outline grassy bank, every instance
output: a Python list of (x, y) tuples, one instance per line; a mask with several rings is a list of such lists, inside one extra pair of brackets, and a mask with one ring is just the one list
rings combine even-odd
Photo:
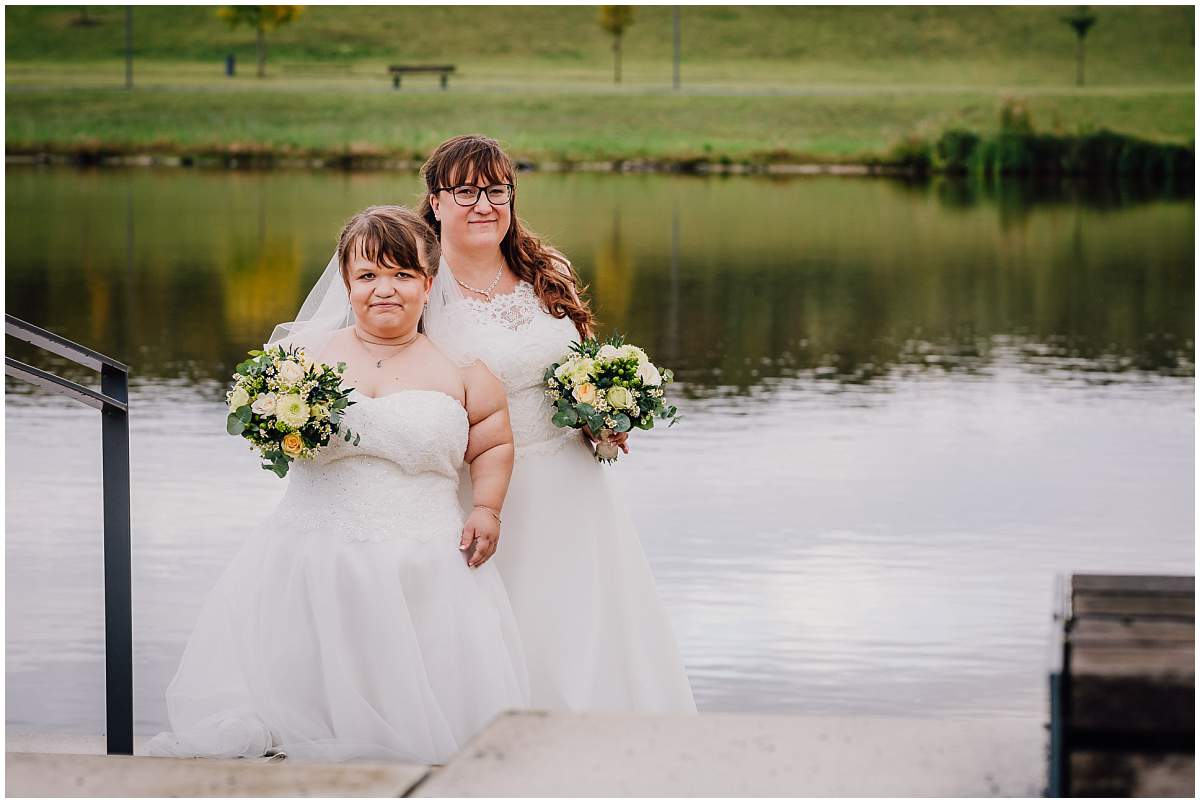
[[(693, 161), (751, 163), (856, 163), (886, 160), (911, 135), (933, 140), (949, 128), (963, 128), (983, 133), (997, 129), (1004, 98), (985, 92), (872, 92), (824, 95), (595, 93), (381, 92), (346, 93), (319, 88), (300, 92), (163, 90), (125, 92), (108, 90), (10, 91), (7, 96), (6, 137), (9, 154), (76, 153), (211, 155), (236, 153), (335, 159), (346, 155), (384, 159), (422, 159), (445, 137), (465, 131), (484, 131), (507, 143), (515, 157), (539, 163), (638, 160), (672, 163)], [(1104, 127), (1154, 140), (1188, 142), (1192, 132), (1193, 100), (1191, 93), (1117, 93), (1097, 92), (1031, 95), (1025, 102), (1039, 130), (1068, 134)]]
[[(915, 142), (929, 151), (946, 130), (965, 129), (985, 138), (999, 131), (1000, 112), (1009, 98), (1027, 107), (1038, 132), (1068, 137), (1104, 129), (1153, 142), (1189, 144), (1194, 137), (1192, 7), (1102, 7), (1089, 41), (1088, 86), (1074, 87), (1074, 34), (1059, 20), (1069, 7), (714, 7), (683, 8), (683, 90), (670, 90), (671, 17), (669, 7), (639, 7), (624, 41), (624, 82), (612, 85), (609, 40), (596, 23), (595, 7), (308, 7), (298, 21), (268, 35), (271, 57), (266, 79), (253, 77), (251, 32), (225, 27), (209, 7), (135, 8), (135, 90), (123, 92), (123, 9), (91, 6), (84, 26), (81, 7), (8, 7), (6, 12), (6, 145), (9, 155), (59, 154), (79, 158), (147, 154), (202, 159), (252, 155), (263, 162), (311, 158), (332, 163), (421, 160), (442, 138), (465, 131), (484, 131), (504, 141), (519, 159), (542, 163), (638, 161), (660, 164), (910, 163)], [(391, 91), (385, 68), (391, 62), (450, 62), (459, 67), (445, 93), (431, 77), (406, 79), (404, 91)], [(226, 79), (220, 69), (226, 53), (239, 56), (239, 73)]]

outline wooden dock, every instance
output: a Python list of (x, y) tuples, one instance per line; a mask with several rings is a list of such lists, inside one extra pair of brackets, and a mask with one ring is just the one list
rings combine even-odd
[(1061, 671), (1052, 681), (1052, 728), (1051, 795), (1098, 797), (1125, 796), (1194, 797), (1194, 607), (1194, 576), (1072, 575), (1062, 600)]

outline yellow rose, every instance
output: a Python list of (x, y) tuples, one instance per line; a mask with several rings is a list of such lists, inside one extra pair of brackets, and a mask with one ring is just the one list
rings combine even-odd
[(613, 386), (608, 390), (607, 397), (607, 401), (614, 409), (623, 410), (631, 408), (634, 401), (631, 393), (627, 388), (620, 386)]
[(580, 403), (593, 404), (596, 400), (598, 391), (596, 387), (593, 383), (584, 382), (574, 388), (573, 395), (576, 401)]
[(292, 432), (285, 436), (282, 441), (281, 446), (284, 453), (289, 456), (294, 458), (299, 456), (303, 450), (304, 445), (301, 436), (297, 432)]

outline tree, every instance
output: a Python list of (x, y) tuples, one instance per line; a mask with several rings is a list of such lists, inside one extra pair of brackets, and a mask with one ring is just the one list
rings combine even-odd
[(1089, 30), (1097, 20), (1095, 16), (1088, 13), (1087, 6), (1081, 6), (1073, 16), (1061, 18), (1063, 22), (1072, 27), (1077, 36), (1076, 59), (1076, 82), (1078, 86), (1084, 86), (1084, 40)]
[(613, 35), (614, 71), (614, 83), (621, 83), (621, 42), (624, 31), (633, 21), (633, 6), (600, 6), (600, 25), (605, 31)]
[(266, 49), (265, 33), (293, 20), (301, 13), (303, 6), (286, 5), (288, 6), (225, 6), (218, 9), (217, 14), (234, 28), (243, 24), (255, 27), (257, 35), (257, 77), (264, 78), (267, 54)]

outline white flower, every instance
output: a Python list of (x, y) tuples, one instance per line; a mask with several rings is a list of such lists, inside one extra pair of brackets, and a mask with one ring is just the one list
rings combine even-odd
[(617, 385), (608, 389), (607, 396), (607, 401), (614, 409), (621, 410), (627, 409), (633, 406), (633, 399), (631, 393), (627, 388)]
[(305, 370), (299, 363), (292, 360), (285, 360), (280, 363), (278, 367), (278, 376), (281, 382), (286, 385), (294, 385), (304, 378)]
[(262, 416), (268, 416), (275, 413), (277, 405), (277, 397), (272, 393), (267, 392), (255, 399), (252, 405), (252, 411), (256, 414)]
[(662, 383), (662, 377), (658, 369), (652, 363), (647, 362), (640, 363), (637, 372), (637, 376), (645, 385), (652, 386), (656, 386)]
[(584, 357), (580, 357), (574, 366), (570, 374), (570, 381), (574, 384), (578, 384), (583, 383), (592, 378), (592, 373), (596, 365), (595, 361), (590, 358)]
[(578, 362), (578, 357), (572, 357), (559, 365), (555, 370), (554, 375), (557, 379), (564, 380), (573, 372)]
[(309, 407), (299, 395), (289, 394), (279, 397), (276, 404), (276, 415), (279, 421), (294, 428), (300, 428), (308, 422), (310, 412)]
[(609, 360), (621, 356), (617, 347), (610, 344), (605, 344), (598, 349), (597, 358), (603, 360)]
[(649, 363), (648, 355), (639, 347), (627, 344), (618, 348), (618, 355), (623, 359), (636, 358), (640, 367)]
[(580, 403), (593, 404), (596, 400), (598, 393), (596, 386), (589, 382), (585, 382), (576, 386), (573, 391), (573, 395), (576, 401)]
[(249, 396), (244, 388), (237, 386), (231, 393), (228, 400), (230, 409), (235, 411), (249, 403)]

